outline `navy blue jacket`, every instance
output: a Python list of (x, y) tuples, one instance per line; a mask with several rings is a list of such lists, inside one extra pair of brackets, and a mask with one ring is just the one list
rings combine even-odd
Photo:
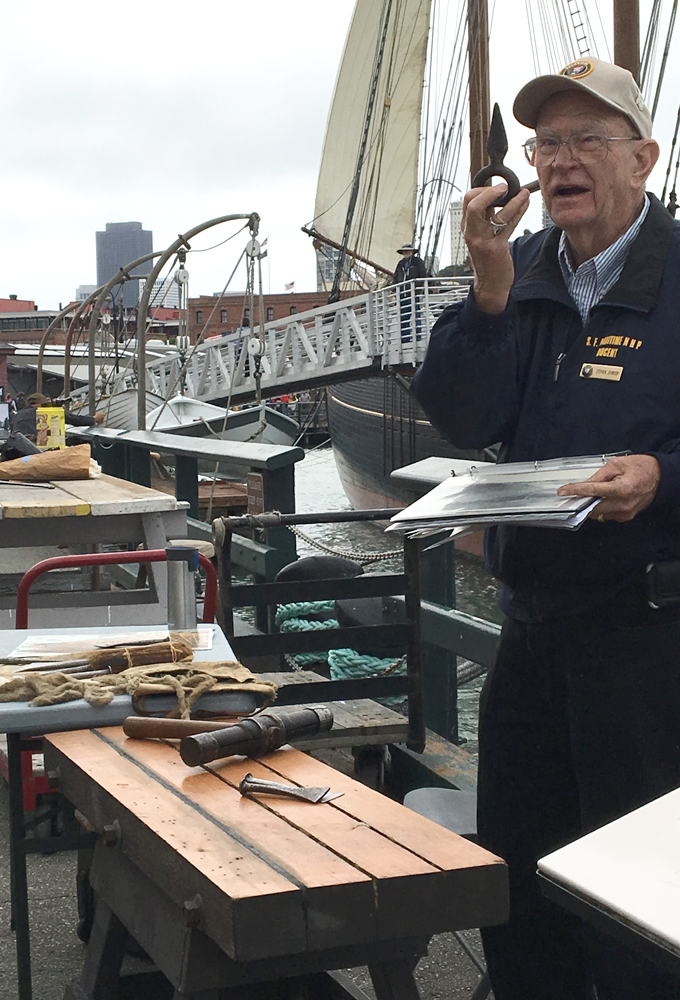
[[(680, 227), (653, 195), (650, 208), (618, 281), (592, 310), (585, 326), (565, 286), (556, 255), (561, 232), (557, 227), (517, 240), (511, 248), (517, 274), (505, 312), (496, 316), (478, 310), (472, 291), (465, 303), (447, 307), (434, 328), (425, 361), (413, 379), (413, 391), (436, 428), (459, 448), (482, 448), (501, 441), (500, 462), (521, 461), (625, 451), (654, 454), (661, 466), (660, 487), (652, 505), (627, 523), (587, 521), (578, 532), (505, 526), (487, 532), (486, 555), (489, 568), (505, 585), (500, 604), (510, 616), (532, 621), (578, 612), (607, 600), (649, 563), (680, 558)], [(611, 364), (624, 368), (619, 382), (582, 377), (583, 364)]]

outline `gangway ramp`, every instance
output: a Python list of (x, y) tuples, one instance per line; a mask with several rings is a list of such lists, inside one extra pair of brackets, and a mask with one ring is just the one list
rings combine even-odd
[[(423, 360), (432, 327), (445, 307), (466, 297), (470, 286), (469, 279), (423, 279), (382, 289), (265, 324), (264, 353), (261, 357), (261, 391), (264, 398), (367, 376), (393, 366), (416, 366)], [(186, 394), (197, 399), (222, 405), (248, 402), (256, 397), (255, 358), (248, 350), (248, 341), (256, 335), (257, 329), (241, 331), (200, 345), (187, 357), (184, 376)], [(146, 363), (146, 389), (165, 398), (180, 391), (182, 360), (178, 354)]]

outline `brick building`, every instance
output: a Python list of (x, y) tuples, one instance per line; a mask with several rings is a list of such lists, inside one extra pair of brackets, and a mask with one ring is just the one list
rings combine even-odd
[[(59, 310), (20, 310), (13, 311), (0, 310), (0, 343), (39, 343), (45, 331), (54, 318), (58, 315)], [(52, 339), (53, 343), (63, 342), (63, 332), (60, 336), (59, 331), (54, 331), (55, 335)]]
[[(220, 302), (205, 331), (205, 338), (220, 336), (252, 324), (244, 292), (226, 293)], [(289, 316), (323, 306), (327, 303), (327, 292), (309, 292), (269, 294), (264, 296), (265, 322), (283, 319)], [(219, 297), (218, 295), (189, 298), (189, 332), (193, 344), (208, 321)], [(259, 309), (258, 296), (254, 297), (255, 324), (259, 323)], [(348, 292), (342, 297), (348, 297)]]
[(11, 295), (7, 298), (0, 298), (0, 313), (13, 312), (11, 313), (24, 312), (33, 312), (37, 308), (33, 300), (19, 300), (17, 295)]

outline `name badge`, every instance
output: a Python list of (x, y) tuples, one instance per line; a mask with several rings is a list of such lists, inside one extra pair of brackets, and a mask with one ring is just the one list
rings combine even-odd
[(580, 372), (580, 377), (588, 379), (595, 379), (617, 381), (621, 379), (623, 371), (623, 366), (600, 365), (586, 363), (582, 365)]

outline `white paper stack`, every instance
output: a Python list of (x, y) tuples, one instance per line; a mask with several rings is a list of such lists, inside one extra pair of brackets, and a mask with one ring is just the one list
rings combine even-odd
[(480, 466), (472, 468), (468, 474), (451, 477), (391, 519), (387, 531), (428, 535), (450, 528), (460, 534), (498, 524), (516, 523), (524, 526), (559, 528), (574, 530), (580, 527), (600, 498), (556, 495), (560, 486), (587, 480), (614, 455), (555, 459), (538, 462)]

